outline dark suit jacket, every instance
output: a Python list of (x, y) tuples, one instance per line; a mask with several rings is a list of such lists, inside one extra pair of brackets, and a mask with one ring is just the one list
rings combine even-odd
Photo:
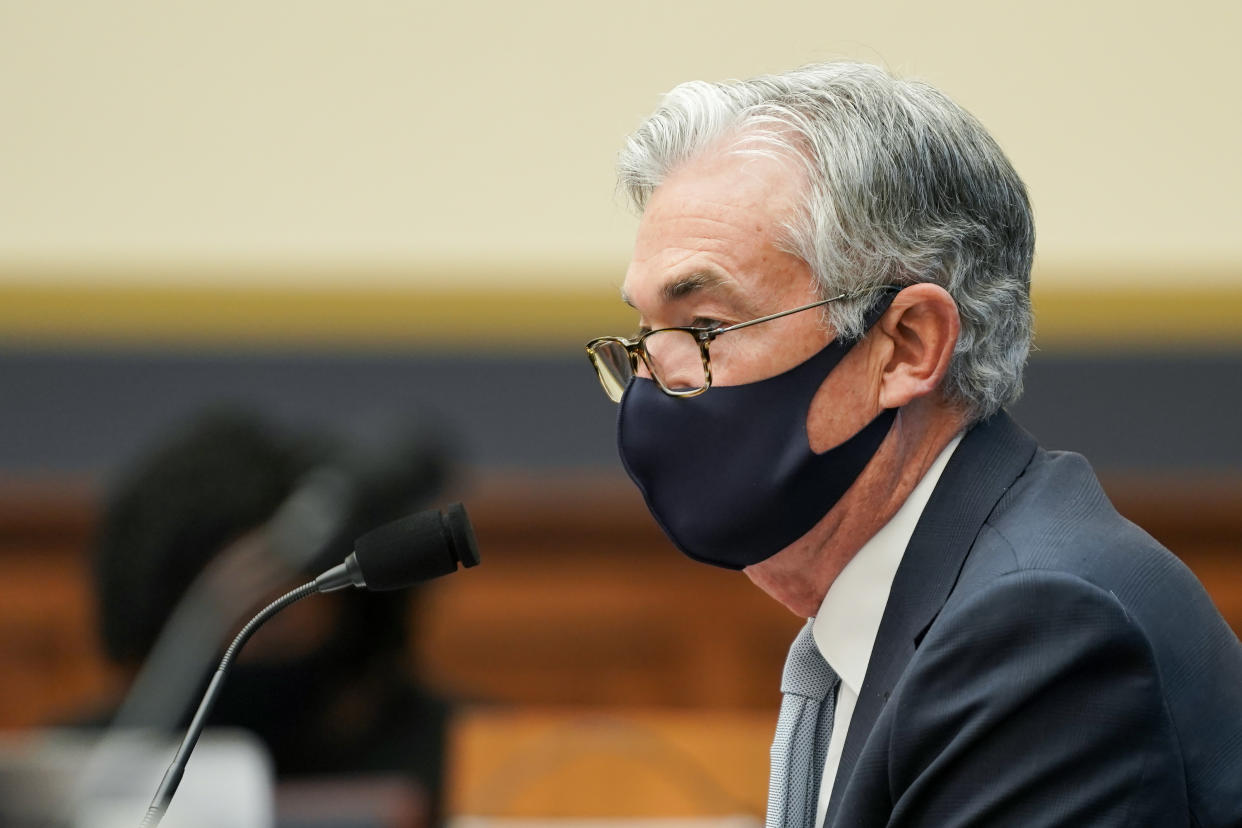
[(970, 430), (952, 456), (918, 524), (896, 577), (848, 734), (828, 813), (829, 826), (1203, 826), (1242, 826), (1242, 647), (1193, 575), (1169, 552), (1114, 510), (1082, 456), (1040, 450), (1032, 438), (1002, 413)]

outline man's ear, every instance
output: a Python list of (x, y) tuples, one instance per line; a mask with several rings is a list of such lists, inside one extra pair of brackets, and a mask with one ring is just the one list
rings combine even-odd
[(941, 386), (948, 369), (960, 331), (960, 320), (956, 303), (947, 291), (938, 285), (921, 283), (903, 289), (877, 323), (874, 330), (886, 339), (887, 353), (880, 378), (879, 403), (883, 409), (901, 407), (914, 400), (931, 394)]

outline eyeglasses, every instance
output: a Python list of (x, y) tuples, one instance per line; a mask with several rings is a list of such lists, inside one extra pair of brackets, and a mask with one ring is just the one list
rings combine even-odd
[[(663, 393), (676, 397), (692, 397), (706, 392), (711, 386), (712, 379), (709, 347), (712, 341), (723, 334), (843, 300), (865, 295), (869, 290), (851, 294), (843, 294), (729, 326), (716, 328), (694, 327), (668, 327), (645, 332), (635, 338), (609, 337), (596, 338), (586, 344), (587, 354), (608, 397), (614, 402), (620, 401), (630, 381), (638, 371), (640, 358)], [(897, 291), (897, 286), (884, 286), (873, 290)], [(868, 321), (874, 321), (878, 314), (873, 308)], [(887, 306), (885, 302), (879, 307), (880, 313)]]

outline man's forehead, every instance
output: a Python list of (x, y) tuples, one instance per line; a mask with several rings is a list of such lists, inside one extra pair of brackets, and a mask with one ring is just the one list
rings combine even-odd
[(788, 160), (725, 152), (699, 157), (676, 169), (656, 188), (646, 206), (635, 241), (634, 255), (621, 292), (623, 301), (646, 309), (691, 298), (708, 297), (744, 313), (767, 304), (759, 294), (783, 289), (770, 281), (773, 260), (781, 257), (778, 240), (800, 187), (798, 175), (792, 175)]

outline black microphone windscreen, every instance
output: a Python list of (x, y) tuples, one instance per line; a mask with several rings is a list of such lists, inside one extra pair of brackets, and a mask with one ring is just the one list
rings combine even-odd
[(453, 503), (443, 513), (433, 510), (420, 512), (382, 526), (358, 538), (354, 553), (368, 590), (381, 591), (401, 589), (418, 582), (454, 572), (460, 563), (468, 568), (478, 564), (479, 558), (476, 539), (464, 508), (461, 503)]

